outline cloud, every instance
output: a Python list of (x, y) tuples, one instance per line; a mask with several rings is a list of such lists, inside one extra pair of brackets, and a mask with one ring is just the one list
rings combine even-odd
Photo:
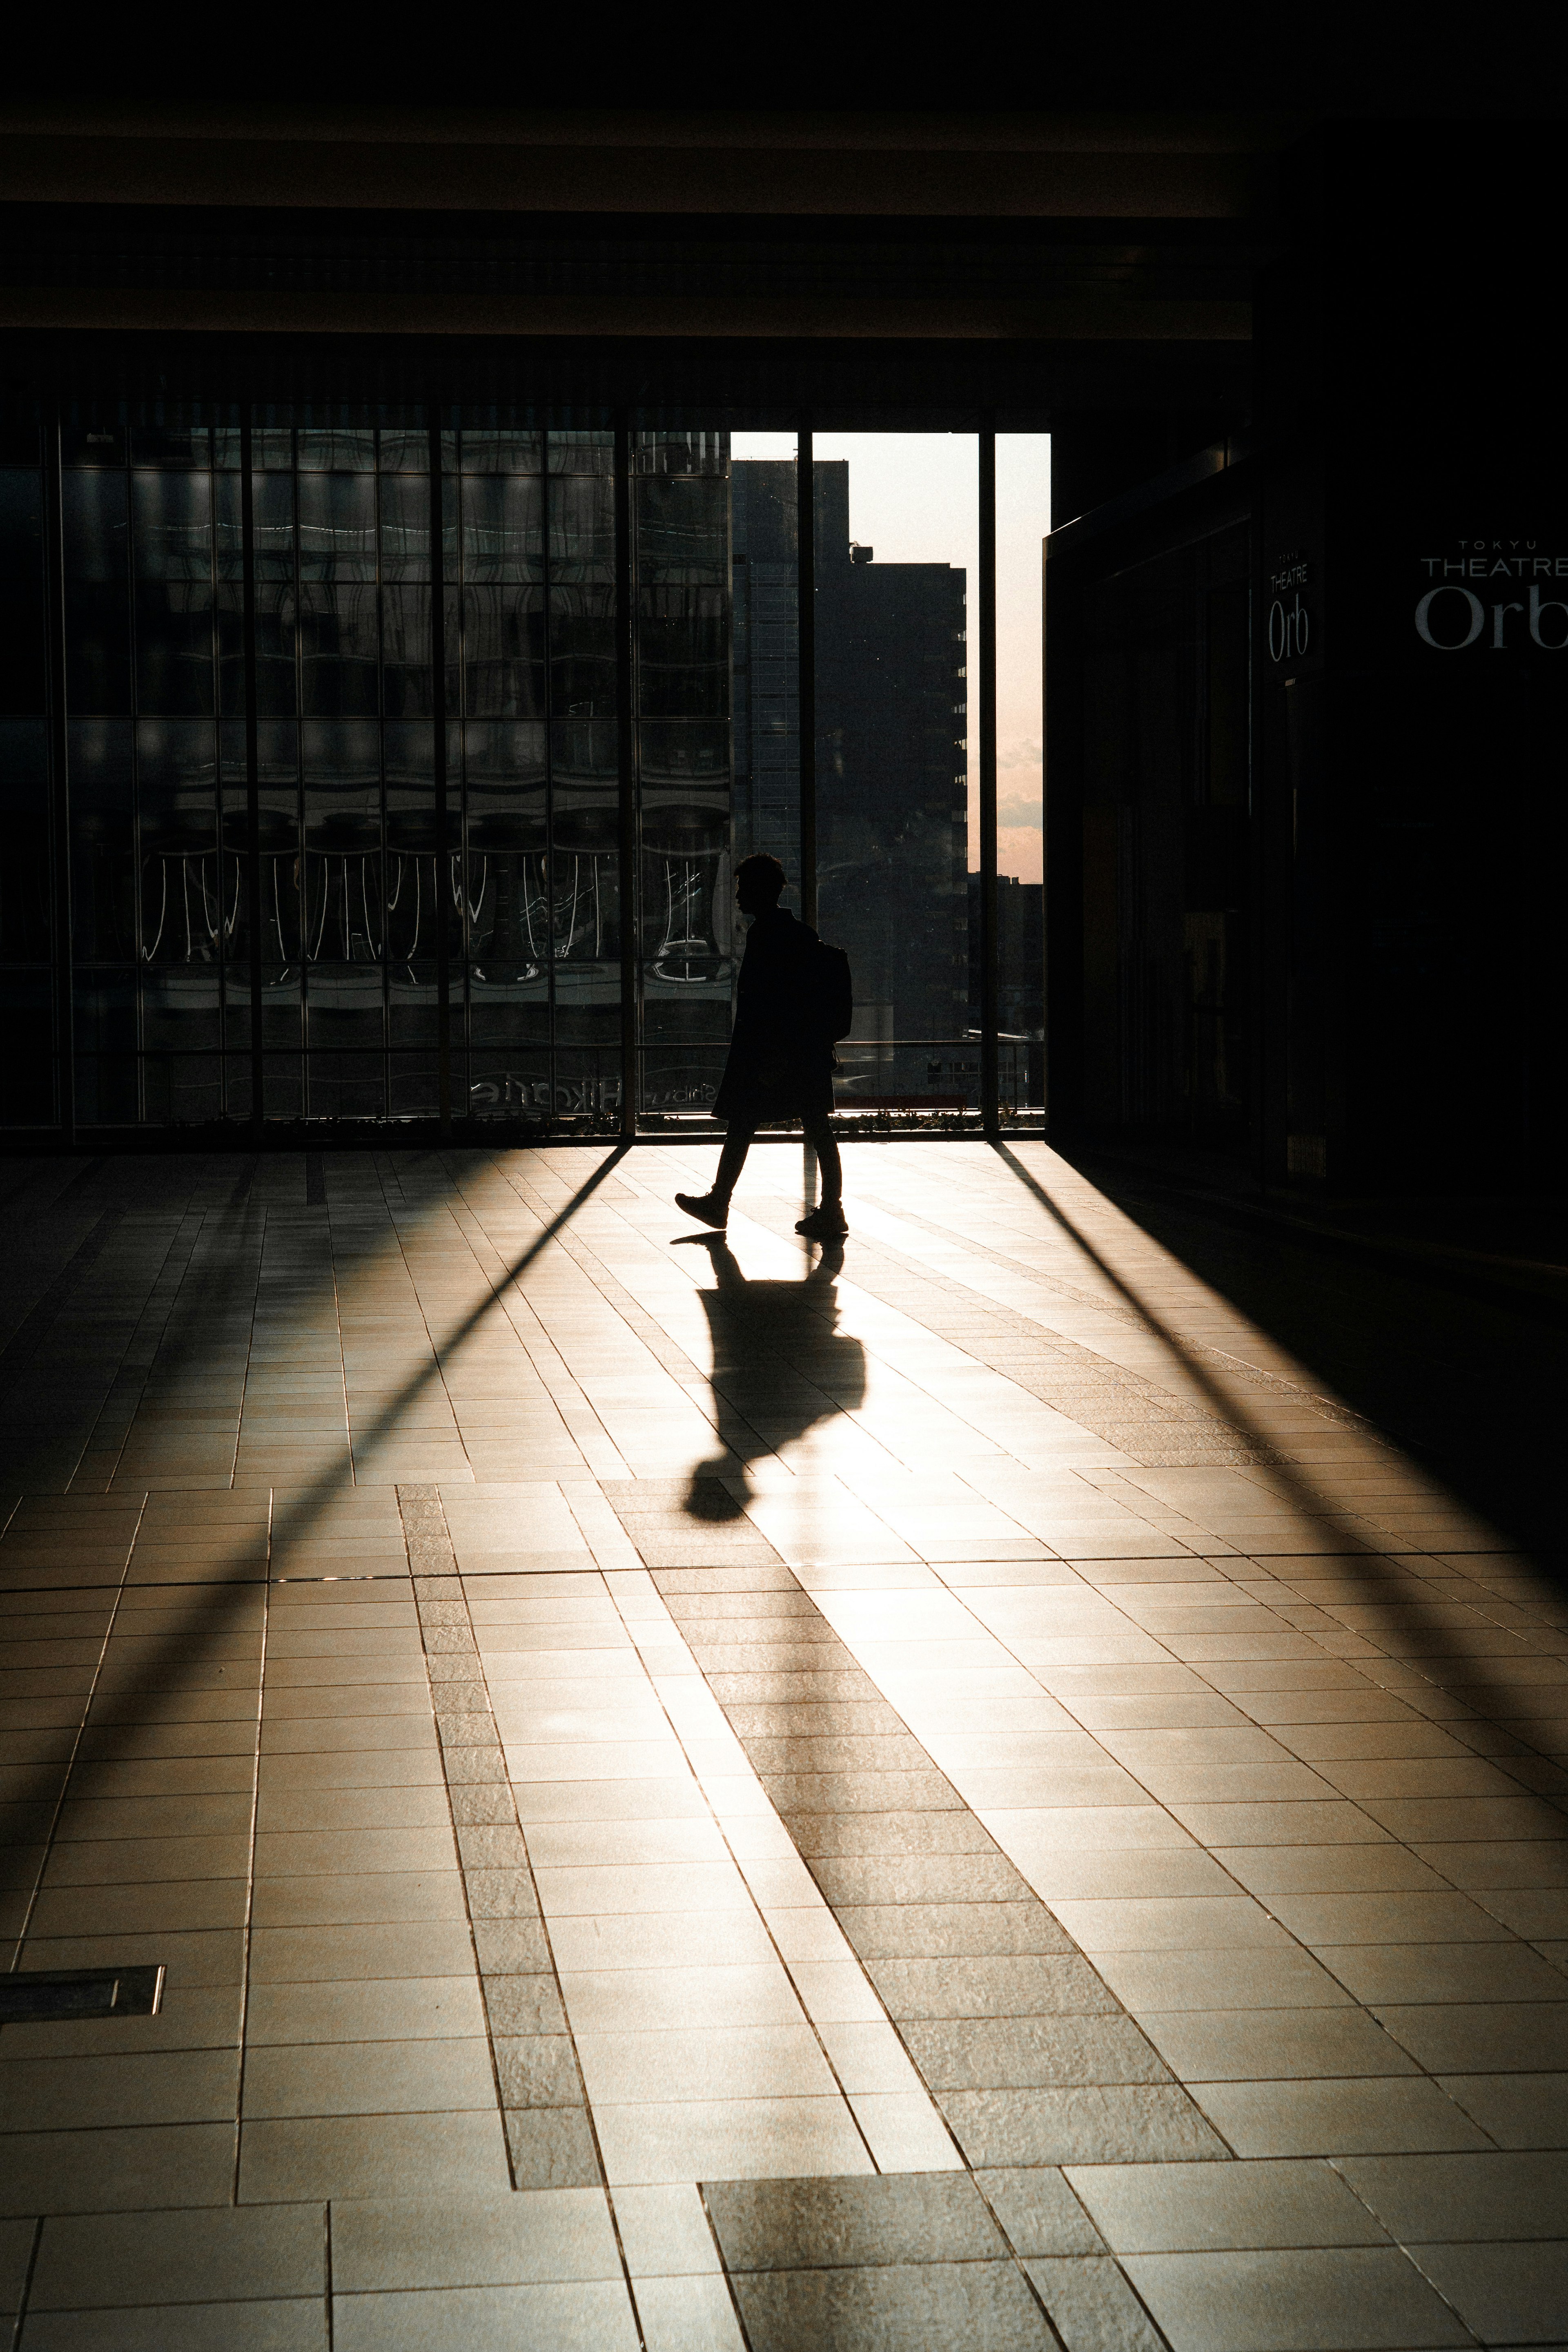
[(1002, 827), (1040, 831), (1042, 824), (1042, 811), (1038, 787), (1034, 793), (998, 793), (998, 825)]
[(998, 827), (998, 872), (1024, 882), (1040, 883), (1043, 877), (1043, 841), (1040, 830)]

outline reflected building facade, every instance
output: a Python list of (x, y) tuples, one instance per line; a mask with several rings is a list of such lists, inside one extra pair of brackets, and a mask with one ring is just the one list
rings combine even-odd
[[(855, 1037), (918, 1041), (915, 1056), (880, 1056), (852, 1071), (841, 1090), (847, 1101), (882, 1084), (919, 1090), (931, 1076), (925, 1045), (964, 1040), (968, 992), (966, 572), (937, 563), (882, 563), (849, 536), (849, 463), (822, 460), (814, 465), (818, 879), (821, 934), (848, 950), (855, 981)], [(737, 845), (779, 855), (793, 880), (800, 867), (799, 707), (794, 696), (797, 622), (796, 469), (792, 461), (739, 461), (735, 467)], [(946, 1083), (964, 1077), (938, 1055)]]
[[(0, 474), (0, 563), (14, 619), (0, 724), (0, 778), (11, 856), (0, 917), (0, 971), (13, 1046), (3, 1115), (15, 1127), (73, 1119), (85, 1128), (267, 1119), (433, 1118), (439, 1108), (442, 1003), (448, 1004), (451, 1106), (459, 1116), (619, 1121), (628, 960), (643, 1030), (645, 1098), (690, 1088), (690, 1049), (723, 1041), (730, 1017), (728, 438), (699, 432), (632, 434), (622, 440), (627, 547), (618, 566), (616, 436), (607, 429), (541, 429), (520, 414), (453, 411), (434, 436), (419, 412), (253, 412), (248, 533), (236, 411), (208, 421), (75, 421), (59, 436), (13, 427)], [(624, 958), (623, 798), (632, 805), (637, 863), (634, 954)], [(60, 646), (51, 666), (42, 614), (57, 593)], [(44, 558), (57, 499), (58, 581)]]

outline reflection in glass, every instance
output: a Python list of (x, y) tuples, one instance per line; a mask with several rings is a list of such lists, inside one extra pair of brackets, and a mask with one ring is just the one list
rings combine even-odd
[(375, 467), (375, 433), (371, 427), (302, 427), (297, 435), (297, 465), (302, 476), (308, 472), (359, 471), (372, 472)]
[(305, 852), (303, 919), (306, 961), (349, 964), (379, 961), (382, 950), (381, 739), (374, 723), (307, 723), (301, 731)]
[(66, 654), (68, 700), (74, 713), (128, 713), (131, 706), (131, 635), (129, 588), (130, 526), (128, 481), (123, 472), (67, 469), (62, 475), (62, 529), (66, 593)]
[(465, 731), (468, 798), (466, 880), (469, 950), (474, 977), (487, 989), (537, 983), (546, 976), (550, 957), (547, 842), (545, 729), (539, 725), (470, 725)]
[(299, 573), (303, 581), (373, 581), (376, 576), (376, 483), (366, 475), (311, 474), (301, 472), (298, 478), (298, 530)]
[(134, 796), (131, 724), (122, 720), (76, 720), (68, 728), (68, 755), (72, 839), (71, 879), (74, 955), (81, 963), (128, 962), (137, 954)]
[(465, 588), (463, 596), (463, 708), (474, 719), (543, 719), (546, 710), (545, 596), (543, 589)]
[[(495, 475), (466, 477), (462, 483), (462, 560), (465, 578), (471, 583), (533, 581), (542, 578), (542, 486), (538, 477)], [(552, 486), (559, 489), (580, 487), (574, 482)]]
[[(421, 417), (318, 406), (299, 418), (269, 407), (251, 429), (256, 665), (246, 663), (238, 429), (168, 425), (76, 443), (65, 488), (73, 880), (78, 957), (134, 982), (99, 992), (82, 1045), (90, 1104), (152, 1119), (246, 1113), (253, 1045), (263, 1054), (266, 1117), (430, 1117), (437, 1107), (438, 964), (448, 990), (454, 1103), (482, 1116), (546, 1121), (617, 1116), (622, 1026), (622, 751), (613, 433), (590, 428), (542, 434), (497, 407), (444, 435), (444, 691), (434, 672), (428, 436)], [(727, 436), (684, 432), (634, 436), (631, 486), (637, 793), (640, 983), (664, 1100), (701, 1103), (728, 1029), (731, 988), (730, 490)], [(445, 707), (447, 835), (437, 824), (434, 722)], [(246, 771), (246, 696), (253, 673), (258, 769), (254, 822)], [(251, 1030), (251, 950), (260, 962), (260, 1036)], [(104, 1073), (118, 1054), (131, 1072), (118, 1096)], [(6, 939), (22, 937), (11, 895), (2, 908)], [(260, 934), (249, 932), (252, 884), (260, 891)]]
[(217, 826), (216, 734), (211, 724), (172, 720), (141, 720), (136, 731), (141, 893), (141, 959), (146, 962), (216, 965), (232, 931), (241, 888), (241, 872), (236, 859), (221, 856)]
[(617, 702), (617, 672), (614, 614), (614, 589), (609, 585), (553, 586), (549, 593), (549, 694), (553, 716), (583, 719), (614, 717)]
[(298, 590), (301, 705), (305, 717), (375, 717), (379, 707), (379, 621), (377, 592), (373, 586), (345, 587), (305, 586)]
[(47, 769), (44, 722), (39, 719), (0, 719), (0, 823), (4, 827), (5, 854), (0, 858), (0, 962), (10, 964), (48, 960), (51, 943)]

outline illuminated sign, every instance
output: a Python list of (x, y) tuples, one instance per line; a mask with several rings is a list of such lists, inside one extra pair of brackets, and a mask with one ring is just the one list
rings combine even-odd
[(1508, 650), (1530, 645), (1549, 651), (1568, 649), (1568, 601), (1544, 595), (1542, 583), (1568, 580), (1568, 555), (1544, 554), (1537, 539), (1459, 540), (1455, 552), (1418, 558), (1427, 584), (1415, 607), (1414, 625), (1420, 641), (1436, 651), (1464, 651), (1479, 646), (1490, 650)]

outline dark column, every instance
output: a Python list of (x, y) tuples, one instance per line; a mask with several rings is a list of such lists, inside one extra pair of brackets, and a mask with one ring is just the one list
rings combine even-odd
[(631, 522), (631, 435), (625, 411), (616, 419), (614, 449), (616, 618), (622, 1055), (621, 1058), (621, 1134), (628, 1141), (635, 1137), (640, 1095), (639, 843), (635, 751), (632, 580)]
[(242, 652), (243, 656), (247, 887), (248, 979), (251, 1038), (252, 1097), (252, 1138), (258, 1145), (263, 1137), (265, 1103), (262, 1034), (263, 981), (262, 892), (259, 796), (256, 655), (256, 566), (252, 427), (248, 403), (240, 425), (242, 596)]
[(60, 431), (57, 416), (44, 429), (44, 550), (47, 637), (49, 758), (53, 844), (53, 930), (56, 994), (56, 1091), (64, 1148), (73, 1150), (76, 1139), (74, 1074), (74, 1027), (70, 828), (69, 813)]
[(981, 1081), (980, 1104), (984, 1130), (990, 1136), (999, 1132), (998, 1018), (998, 994), (996, 584), (996, 433), (988, 419), (978, 437), (978, 571), (979, 858)]
[(430, 480), (431, 587), (434, 784), (436, 960), (439, 1126), (442, 1138), (450, 1136), (452, 1118), (451, 982), (449, 929), (452, 867), (448, 827), (446, 661), (444, 546), (444, 491), (442, 440), (438, 407), (431, 402), (428, 437)]
[(804, 426), (798, 433), (797, 479), (798, 710), (800, 856), (800, 887), (802, 920), (814, 926), (817, 920), (817, 808), (816, 796), (815, 499), (813, 436)]

